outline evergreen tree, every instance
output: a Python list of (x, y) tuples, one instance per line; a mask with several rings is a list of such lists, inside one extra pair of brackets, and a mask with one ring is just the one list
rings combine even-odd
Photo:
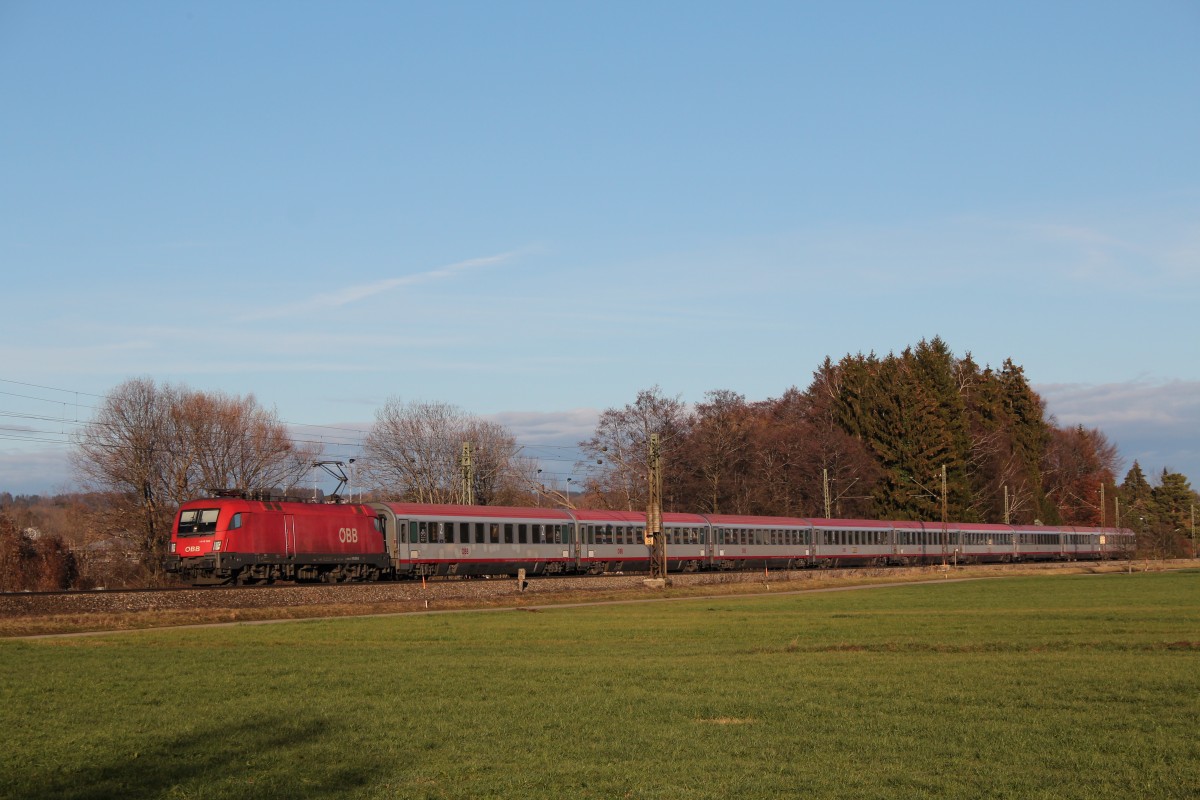
[(964, 386), (970, 430), (971, 443), (968, 459), (968, 472), (976, 518), (988, 522), (1004, 522), (1006, 489), (1015, 493), (1015, 487), (1010, 486), (1014, 464), (1011, 420), (1005, 408), (1003, 388), (998, 376), (990, 367), (980, 371), (968, 354), (960, 371), (960, 381)]
[(868, 445), (874, 438), (878, 424), (879, 395), (878, 386), (881, 363), (874, 353), (866, 356), (860, 353), (855, 356), (846, 356), (839, 362), (837, 370), (839, 374), (836, 418), (843, 429), (854, 438)]
[(1144, 532), (1146, 525), (1154, 525), (1155, 507), (1153, 491), (1136, 459), (1127, 474), (1120, 489), (1120, 495), (1122, 506), (1122, 525), (1140, 533)]
[(1170, 557), (1182, 555), (1190, 549), (1186, 541), (1190, 531), (1190, 516), (1195, 497), (1188, 480), (1183, 474), (1171, 472), (1164, 468), (1158, 484), (1152, 491), (1155, 509), (1157, 513), (1156, 529), (1152, 535), (1161, 555)]
[(942, 463), (936, 466), (946, 468), (948, 505), (950, 516), (957, 521), (971, 522), (979, 520), (972, 499), (972, 488), (968, 473), (968, 461), (971, 449), (970, 428), (966, 402), (962, 388), (962, 373), (960, 363), (940, 336), (931, 341), (922, 340), (913, 351), (904, 353), (914, 380), (922, 386), (934, 404), (940, 427), (939, 437)]
[(1050, 427), (1045, 420), (1044, 403), (1028, 384), (1022, 367), (1015, 365), (1010, 358), (1003, 363), (999, 376), (1004, 411), (1009, 425), (1012, 451), (1012, 466), (1011, 473), (1015, 507), (1019, 510), (1013, 520), (1029, 524), (1036, 518), (1048, 524), (1058, 523), (1058, 515), (1052, 504), (1046, 502), (1040, 466), (1050, 440)]
[[(911, 353), (902, 357), (890, 356), (878, 365), (873, 395), (873, 433), (868, 443), (878, 457), (883, 475), (874, 492), (876, 512), (887, 518), (941, 520), (941, 500), (940, 477), (942, 466), (954, 463), (953, 439), (935, 397), (927, 388), (911, 365)], [(950, 509), (951, 518), (961, 510), (956, 506)]]

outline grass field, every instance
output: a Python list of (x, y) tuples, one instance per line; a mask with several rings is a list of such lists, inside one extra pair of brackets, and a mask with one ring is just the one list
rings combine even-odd
[(847, 592), (559, 609), (317, 621), (0, 643), (0, 796), (17, 798), (418, 797), (764, 798), (777, 797), (1197, 797), (1200, 783), (1200, 571), (1002, 579)]

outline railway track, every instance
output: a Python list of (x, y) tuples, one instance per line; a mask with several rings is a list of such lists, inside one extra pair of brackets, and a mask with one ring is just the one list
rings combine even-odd
[[(583, 597), (622, 592), (645, 591), (643, 574), (545, 577), (530, 579), (522, 591), (513, 579), (460, 579), (339, 584), (280, 584), (260, 586), (181, 587), (0, 594), (0, 621), (63, 618), (86, 619), (117, 615), (138, 616), (173, 614), (280, 610), (288, 615), (299, 615), (295, 610), (311, 606), (311, 616), (318, 616), (322, 606), (346, 613), (445, 606), (495, 605), (529, 597), (572, 594)], [(675, 588), (728, 584), (748, 584), (793, 589), (875, 580), (910, 580), (955, 576), (995, 576), (1052, 571), (1124, 571), (1128, 562), (1071, 562), (1061, 563), (969, 566), (952, 568), (924, 567), (775, 572), (705, 573), (671, 575)], [(1188, 562), (1171, 562), (1171, 566), (1182, 565)]]
[[(0, 594), (0, 618), (118, 614), (224, 609), (231, 610), (323, 606), (355, 606), (370, 608), (437, 601), (466, 603), (519, 594), (517, 582), (511, 579), (475, 580), (442, 580), (328, 584), (277, 584), (258, 586), (174, 587), (154, 589), (120, 589), (66, 592), (37, 592)], [(599, 591), (639, 587), (644, 576), (621, 576), (537, 578), (527, 581), (525, 591), (530, 594)]]
[(0, 592), (0, 604), (5, 598), (22, 597), (53, 597), (121, 595), (126, 594), (132, 595), (149, 593), (230, 591), (239, 589), (252, 590), (265, 590), (312, 587), (320, 589), (320, 584), (294, 583), (279, 583), (277, 584), (260, 584), (249, 586), (224, 585), (151, 587), (133, 588), (107, 588), (43, 591)]
[[(326, 589), (348, 590), (352, 587), (422, 584), (418, 578), (394, 582), (371, 583), (353, 582), (332, 585), (318, 582), (288, 582), (284, 581), (268, 584), (239, 585), (235, 584), (187, 585), (159, 587), (75, 589), (69, 590), (0, 592), (0, 609), (4, 608), (5, 600), (20, 598), (54, 598), (134, 595), (181, 592), (186, 593), (287, 591), (293, 589), (315, 591)], [(472, 578), (449, 576), (433, 576), (426, 579), (426, 585), (459, 584), (482, 581), (502, 583), (507, 582), (511, 583), (513, 579), (503, 579), (476, 577)], [(562, 581), (568, 578), (561, 576), (547, 576), (530, 579), (538, 581)], [(605, 576), (589, 576), (586, 580), (594, 580)]]

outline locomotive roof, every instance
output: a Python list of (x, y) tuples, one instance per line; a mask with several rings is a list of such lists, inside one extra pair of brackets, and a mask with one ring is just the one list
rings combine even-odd
[[(573, 520), (584, 522), (603, 522), (637, 524), (644, 524), (646, 517), (644, 512), (586, 509), (567, 509), (548, 507), (475, 506), (413, 503), (382, 503), (398, 516), (424, 516), (496, 519), (516, 518), (521, 519), (542, 519), (569, 522)], [(665, 523), (705, 525), (705, 518), (697, 514), (663, 513), (663, 519)]]
[(715, 525), (746, 525), (766, 528), (783, 526), (796, 527), (825, 527), (859, 529), (901, 527), (916, 526), (920, 523), (911, 523), (854, 519), (825, 519), (790, 517), (780, 517), (753, 515), (718, 515), (705, 515)]
[(180, 509), (221, 508), (243, 511), (265, 510), (270, 511), (285, 511), (290, 514), (327, 513), (333, 509), (356, 514), (374, 514), (373, 510), (365, 503), (334, 503), (310, 502), (299, 500), (261, 500), (230, 496), (226, 497), (219, 496), (194, 499), (181, 504)]
[[(588, 509), (576, 509), (572, 511), (578, 521), (593, 522), (621, 522), (637, 524), (645, 524), (646, 518), (645, 512), (637, 511), (604, 510)], [(704, 516), (697, 514), (670, 512), (663, 512), (662, 517), (663, 523), (680, 524), (703, 525), (707, 524)]]
[(454, 517), (488, 519), (518, 518), (525, 519), (542, 519), (566, 522), (570, 522), (572, 518), (565, 510), (552, 507), (471, 506), (465, 505), (414, 503), (381, 503), (399, 517), (414, 516)]

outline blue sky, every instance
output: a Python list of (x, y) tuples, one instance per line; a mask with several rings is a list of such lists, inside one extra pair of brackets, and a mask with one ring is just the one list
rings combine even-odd
[(651, 384), (695, 402), (709, 389), (731, 388), (757, 401), (806, 384), (825, 355), (898, 350), (936, 334), (982, 363), (1019, 362), (1062, 423), (1096, 425), (1151, 472), (1168, 465), (1200, 482), (1200, 12), (1195, 2), (835, 3), (67, 3), (0, 1), (0, 409), (0, 491), (51, 491), (67, 484), (65, 436), (105, 392), (132, 376), (254, 396), (289, 422), (364, 430), (388, 397), (443, 401), (508, 422), (522, 442), (569, 444), (587, 436), (599, 409), (622, 405)]

